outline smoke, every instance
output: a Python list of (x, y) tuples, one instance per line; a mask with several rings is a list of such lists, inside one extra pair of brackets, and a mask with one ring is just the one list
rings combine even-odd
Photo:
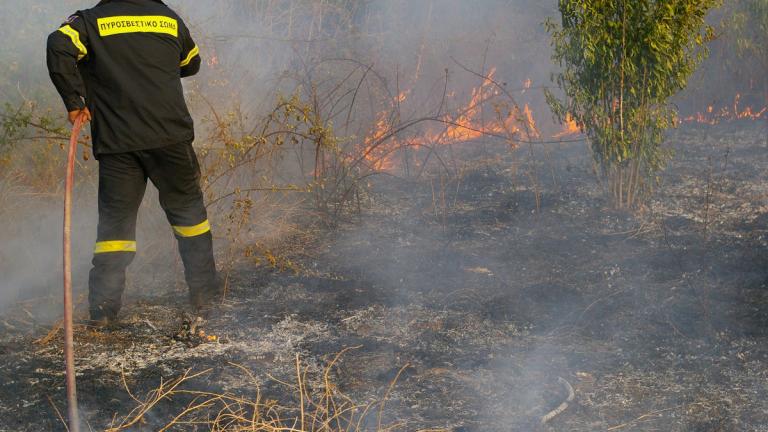
[[(0, 233), (2, 237), (2, 247), (0, 251), (0, 305), (4, 306), (18, 300), (43, 298), (58, 292), (61, 286), (61, 244), (62, 206), (55, 206), (51, 203), (34, 203), (11, 212), (3, 212), (7, 222)], [(93, 215), (76, 212), (74, 230), (78, 233), (73, 244), (75, 255), (77, 283), (82, 286), (83, 263), (87, 258), (85, 253), (89, 248), (86, 244), (95, 222)], [(56, 317), (50, 309), (42, 312), (43, 322)], [(22, 212), (30, 217), (21, 218), (17, 212)]]
[[(603, 215), (602, 202), (583, 185), (594, 186), (585, 147), (561, 148), (553, 158), (544, 147), (513, 153), (479, 168), (446, 158), (437, 173), (425, 170), (424, 182), (371, 180), (372, 194), (362, 198), (382, 213), (363, 216), (357, 225), (333, 236), (329, 261), (340, 274), (359, 276), (371, 296), (355, 303), (386, 306), (415, 321), (433, 317), (451, 337), (417, 328), (403, 332), (401, 340), (419, 344), (420, 367), (457, 366), (472, 371), (472, 378), (489, 386), (474, 392), (483, 402), (479, 414), (525, 430), (514, 406), (539, 416), (553, 397), (545, 398), (542, 389), (557, 392), (557, 378), (592, 377), (591, 364), (631, 362), (631, 349), (656, 349), (641, 328), (630, 328), (625, 319), (648, 316), (669, 333), (676, 331), (695, 336), (702, 321), (690, 318), (700, 309), (674, 285), (669, 296), (652, 297), (643, 288), (667, 281), (657, 268), (662, 259), (628, 240), (603, 233), (607, 226), (614, 232), (635, 229), (622, 215)], [(185, 19), (201, 49), (204, 66), (199, 76), (183, 81), (201, 142), (217, 130), (213, 116), (251, 127), (271, 112), (279, 98), (297, 94), (325, 115), (348, 148), (361, 144), (398, 95), (405, 94), (396, 114), (400, 121), (462, 108), (492, 69), (497, 83), (531, 108), (540, 128), (551, 120), (540, 89), (551, 84), (550, 42), (540, 23), (556, 13), (556, 1), (514, 0), (352, 0), (328, 2), (296, 0), (254, 1), (168, 0), (168, 4)], [(0, 309), (29, 298), (58, 297), (61, 274), (61, 207), (62, 149), (32, 143), (15, 169), (23, 174), (0, 176), (0, 268)], [(0, 90), (8, 101), (35, 100), (39, 110), (65, 114), (45, 71), (43, 48), (46, 35), (74, 10), (93, 6), (93, 1), (32, 0), (28, 10), (4, 8), (0, 35), (6, 41), (0, 55), (5, 60)], [(171, 291), (180, 273), (173, 238), (150, 185), (139, 218), (139, 257), (129, 270), (133, 278), (127, 294), (151, 295)], [(75, 287), (83, 294), (96, 230), (96, 161), (80, 161), (77, 168), (78, 192), (74, 214)], [(312, 172), (287, 150), (276, 179), (288, 184)], [(448, 157), (490, 160), (480, 145)], [(593, 355), (571, 351), (573, 334), (579, 334)], [(440, 358), (447, 346), (466, 347), (459, 358)], [(338, 102), (338, 107), (329, 107), (311, 97), (315, 90)], [(40, 316), (56, 318), (57, 305), (50, 301)], [(690, 277), (683, 268), (669, 271), (669, 279)], [(258, 233), (262, 237), (277, 236), (277, 224)], [(665, 302), (680, 302), (680, 312), (657, 306)], [(33, 20), (22, 32), (17, 27), (22, 15)], [(45, 150), (54, 162), (42, 167), (39, 160)], [(483, 121), (494, 119), (494, 107), (489, 103)], [(312, 148), (294, 151), (312, 160)], [(669, 252), (676, 260), (686, 246), (682, 238), (680, 250)], [(450, 169), (456, 176), (446, 181), (440, 173)], [(256, 208), (254, 218), (266, 218), (263, 208)], [(628, 351), (598, 355), (621, 346)], [(488, 341), (501, 340), (501, 348), (489, 346)], [(432, 125), (425, 122), (413, 127), (427, 129)], [(228, 240), (220, 230), (219, 245)]]
[[(355, 81), (370, 69), (356, 103), (348, 112), (350, 125), (343, 130), (353, 143), (369, 133), (378, 112), (398, 93), (409, 91), (408, 102), (403, 104), (403, 118), (412, 118), (437, 111), (444, 90), (457, 96), (443, 110), (457, 109), (471, 97), (471, 90), (484, 82), (480, 76), (496, 70), (495, 78), (509, 89), (547, 85), (550, 67), (548, 43), (540, 24), (553, 9), (533, 0), (439, 1), (383, 1), (335, 2), (337, 10), (323, 2), (289, 1), (276, 2), (192, 0), (167, 2), (185, 18), (199, 44), (205, 64), (199, 77), (184, 81), (200, 138), (211, 128), (209, 104), (225, 114), (238, 104), (247, 116), (256, 120), (269, 112), (279, 95), (305, 94), (313, 84), (331, 87), (342, 77), (356, 70)], [(0, 306), (8, 306), (26, 298), (59, 297), (61, 270), (61, 186), (56, 180), (47, 182), (49, 197), (35, 196), (36, 191), (27, 188), (12, 199), (22, 202), (3, 215), (15, 221), (0, 228)], [(359, 255), (381, 254), (381, 267), (348, 266), (382, 287), (387, 304), (402, 304), (407, 298), (419, 304), (418, 293), (433, 291), (451, 296), (456, 283), (470, 283), (475, 274), (466, 270), (484, 265), (501, 270), (504, 262), (490, 263), (486, 260), (467, 263), (461, 254), (443, 254), (439, 249), (451, 246), (448, 239), (439, 235), (422, 239), (398, 239), (394, 247), (385, 245), (392, 239), (372, 239)], [(18, 52), (20, 67), (28, 72), (10, 78), (28, 99), (33, 89), (45, 95), (38, 102), (54, 113), (64, 114), (45, 73), (43, 50), (46, 35), (76, 9), (92, 6), (90, 1), (60, 1), (35, 2), (41, 9), (31, 38), (13, 34), (3, 40), (24, 41), (26, 48)], [(145, 198), (139, 221), (139, 256), (129, 271), (141, 286), (128, 286), (129, 296), (141, 290), (156, 294), (169, 287), (152, 278), (154, 272), (167, 276), (166, 268), (175, 272), (172, 239), (152, 191)], [(96, 161), (81, 161), (77, 169), (78, 195), (74, 211), (73, 242), (76, 297), (84, 292), (96, 228), (95, 183)], [(435, 264), (456, 279), (440, 278), (451, 285), (436, 287), (424, 267)], [(351, 242), (376, 234), (377, 227), (369, 226), (341, 242)], [(53, 321), (58, 315), (56, 302), (43, 302), (51, 309), (34, 312)], [(525, 98), (542, 115), (546, 112), (541, 94)], [(46, 169), (54, 178), (63, 178), (63, 163)], [(402, 220), (393, 229), (410, 228), (411, 220)], [(158, 255), (155, 240), (160, 238), (164, 249)], [(27, 160), (29, 172), (42, 172)], [(3, 92), (13, 94), (13, 85), (4, 85)], [(344, 115), (330, 119), (340, 126)], [(431, 259), (419, 260), (426, 251)], [(9, 21), (2, 31), (14, 28)]]
[[(464, 89), (477, 85), (482, 80), (460, 69), (458, 62), (477, 72), (486, 73), (493, 67), (500, 71), (499, 80), (512, 88), (520, 87), (526, 79), (534, 79), (534, 85), (547, 85), (551, 69), (548, 42), (541, 24), (554, 10), (554, 2), (488, 0), (480, 4), (458, 0), (445, 1), (350, 1), (334, 3), (308, 3), (299, 1), (261, 2), (239, 1), (220, 4), (202, 1), (169, 2), (185, 17), (199, 42), (207, 65), (198, 81), (209, 83), (205, 90), (207, 95), (217, 94), (235, 97), (250, 113), (258, 115), (271, 106), (276, 92), (292, 92), (302, 80), (311, 79), (318, 83), (350, 69), (349, 60), (368, 67), (392, 90), (419, 92), (413, 111), (426, 109), (425, 103), (439, 87), (448, 69), (451, 90)], [(368, 112), (363, 104), (359, 111)]]
[[(53, 176), (49, 185), (19, 185), (20, 181), (12, 177), (0, 179), (0, 190), (4, 185), (5, 202), (0, 214), (5, 222), (0, 229), (1, 244), (0, 251), (0, 309), (31, 300), (28, 307), (39, 323), (44, 324), (59, 319), (62, 281), (62, 238), (63, 192), (57, 180), (64, 175), (63, 151), (57, 147), (53, 150), (35, 147), (36, 151), (47, 151), (40, 157), (53, 158), (54, 164), (46, 168), (35, 167), (27, 161), (29, 171), (33, 174), (46, 173)], [(149, 186), (139, 217), (140, 223), (136, 239), (145, 248), (130, 269), (142, 273), (129, 278), (128, 295), (163, 293), (167, 288), (159, 291), (150, 285), (144, 286), (143, 281), (173, 276), (177, 277), (180, 270), (174, 266), (175, 240), (158, 204), (156, 190)], [(87, 304), (87, 282), (98, 220), (96, 198), (95, 161), (81, 159), (76, 166), (76, 181), (73, 211), (72, 239), (73, 283), (76, 304), (82, 311)], [(47, 188), (50, 192), (39, 191)]]

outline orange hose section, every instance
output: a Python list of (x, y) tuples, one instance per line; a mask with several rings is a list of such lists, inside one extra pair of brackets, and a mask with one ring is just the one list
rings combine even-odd
[(65, 188), (63, 234), (64, 300), (64, 351), (65, 357), (69, 429), (69, 432), (80, 432), (80, 424), (77, 405), (73, 334), (73, 310), (71, 266), (71, 224), (72, 193), (74, 181), (74, 169), (78, 138), (84, 122), (84, 115), (80, 114), (76, 120), (73, 127), (69, 145)]

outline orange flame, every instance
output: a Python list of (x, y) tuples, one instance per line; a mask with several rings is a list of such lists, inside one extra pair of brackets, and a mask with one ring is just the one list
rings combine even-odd
[(372, 169), (378, 171), (386, 171), (391, 169), (395, 166), (387, 149), (383, 142), (390, 132), (391, 128), (385, 112), (379, 112), (377, 120), (373, 132), (364, 139), (364, 158)]
[(558, 139), (566, 137), (571, 136), (577, 135), (581, 133), (581, 130), (575, 121), (570, 114), (566, 114), (565, 120), (563, 124), (563, 130), (553, 136), (554, 139)]
[(537, 128), (536, 123), (531, 110), (528, 104), (525, 104), (523, 113), (525, 117), (525, 124), (527, 125), (528, 129), (529, 136), (532, 138), (539, 138), (540, 134)]
[(708, 106), (705, 112), (700, 112), (682, 119), (680, 123), (694, 123), (714, 125), (724, 122), (728, 122), (738, 120), (759, 120), (768, 116), (768, 106), (758, 110), (750, 106), (743, 108), (740, 107), (741, 99), (741, 94), (736, 94), (734, 101), (732, 106), (726, 106), (716, 111), (713, 105)]
[[(469, 101), (459, 109), (452, 113), (443, 115), (438, 121), (429, 126), (418, 136), (406, 141), (401, 140), (395, 136), (391, 136), (394, 126), (390, 120), (390, 109), (378, 113), (373, 129), (363, 140), (363, 155), (369, 166), (376, 170), (388, 170), (395, 167), (394, 157), (397, 149), (407, 146), (416, 147), (431, 145), (443, 145), (470, 142), (487, 135), (493, 135), (512, 138), (524, 131), (530, 139), (540, 138), (540, 134), (532, 111), (526, 103), (522, 109), (515, 107), (504, 112), (498, 106), (494, 107), (496, 120), (485, 119), (491, 114), (483, 111), (483, 105), (500, 93), (493, 79), (497, 69), (493, 68), (486, 79), (477, 87), (472, 89)], [(395, 96), (391, 102), (391, 108), (407, 100), (410, 89)], [(449, 93), (445, 96), (452, 99), (455, 93)], [(526, 79), (525, 86), (530, 87), (531, 81)]]

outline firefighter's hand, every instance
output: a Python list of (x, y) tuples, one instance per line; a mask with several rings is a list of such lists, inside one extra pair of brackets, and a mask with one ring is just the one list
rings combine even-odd
[(68, 112), (68, 121), (73, 125), (79, 116), (84, 116), (84, 122), (91, 122), (91, 114), (88, 108), (86, 107), (81, 110), (76, 110)]

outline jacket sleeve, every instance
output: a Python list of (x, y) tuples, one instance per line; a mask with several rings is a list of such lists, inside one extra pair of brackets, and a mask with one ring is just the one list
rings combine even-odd
[(47, 65), (50, 76), (68, 111), (83, 109), (85, 105), (83, 100), (85, 93), (83, 82), (78, 70), (78, 63), (82, 61), (87, 57), (89, 44), (83, 18), (78, 15), (72, 15), (60, 28), (49, 35), (47, 43)]
[(192, 76), (199, 72), (201, 64), (201, 59), (198, 47), (192, 38), (189, 30), (184, 23), (181, 23), (179, 35), (182, 49), (181, 48), (180, 67), (180, 75), (182, 78)]

